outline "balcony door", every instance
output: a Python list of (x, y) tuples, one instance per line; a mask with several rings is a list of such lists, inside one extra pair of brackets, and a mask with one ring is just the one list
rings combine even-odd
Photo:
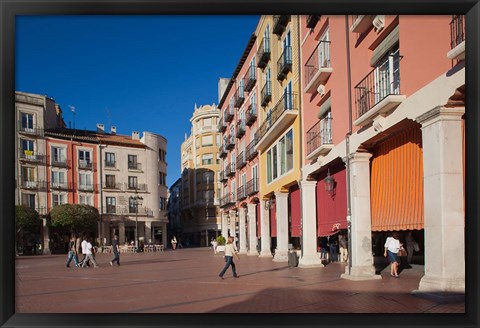
[(330, 63), (329, 44), (329, 30), (327, 29), (324, 33), (319, 40), (320, 44), (319, 45), (318, 54), (319, 66), (320, 68), (325, 67), (330, 67)]
[(292, 82), (290, 81), (286, 86), (284, 90), (284, 106), (285, 110), (289, 110), (293, 109), (293, 103), (292, 86)]
[(21, 127), (23, 131), (33, 132), (34, 130), (34, 116), (31, 114), (26, 113), (22, 113), (21, 116)]
[(397, 43), (389, 50), (386, 53), (378, 62), (375, 66), (374, 80), (375, 86), (375, 103), (379, 102), (389, 95), (394, 94), (400, 94), (400, 81), (399, 60), (400, 62), (399, 44)]
[(53, 161), (59, 163), (65, 163), (66, 159), (66, 149), (64, 148), (56, 147), (52, 147), (52, 153)]
[(90, 151), (83, 150), (79, 150), (79, 160), (81, 163), (88, 164), (90, 163), (90, 159), (91, 155)]

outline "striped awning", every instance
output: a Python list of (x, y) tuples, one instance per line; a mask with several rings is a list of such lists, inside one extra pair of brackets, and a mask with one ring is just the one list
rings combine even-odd
[(420, 230), (424, 228), (423, 169), (423, 156), (421, 131), (419, 127), (411, 127), (380, 143), (374, 147), (371, 165), (371, 205), (372, 231)]

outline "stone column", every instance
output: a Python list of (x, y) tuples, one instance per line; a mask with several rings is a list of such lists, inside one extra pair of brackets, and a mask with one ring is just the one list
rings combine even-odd
[(279, 262), (284, 262), (288, 261), (288, 193), (277, 192), (275, 193), (276, 203), (276, 209), (277, 231), (277, 243), (274, 257), (274, 261)]
[(249, 244), (248, 255), (251, 256), (256, 256), (258, 255), (257, 246), (257, 242), (258, 242), (256, 234), (257, 227), (256, 222), (256, 207), (261, 205), (257, 204), (248, 204), (248, 213), (247, 213), (249, 229)]
[(221, 234), (226, 240), (228, 237), (228, 222), (227, 220), (228, 212), (224, 211), (221, 214)]
[(110, 227), (110, 222), (105, 220), (102, 223), (103, 236), (102, 239), (103, 240), (105, 241), (105, 245), (111, 245)]
[(269, 210), (265, 208), (267, 200), (262, 200), (258, 206), (261, 206), (260, 210), (261, 232), (261, 251), (259, 257), (272, 257), (271, 250), (270, 251), (271, 246), (270, 225)]
[(51, 253), (50, 247), (49, 229), (47, 225), (47, 220), (43, 218), (42, 219), (43, 238), (43, 243), (42, 248), (44, 256), (45, 255), (50, 255)]
[(162, 226), (162, 243), (166, 249), (167, 245), (167, 223), (163, 223)]
[(238, 210), (239, 216), (238, 215), (239, 221), (239, 234), (240, 242), (239, 253), (242, 254), (246, 254), (247, 252), (246, 228), (246, 208), (241, 206)]
[(319, 255), (317, 253), (317, 228), (316, 205), (316, 187), (317, 181), (308, 181), (304, 180), (300, 182), (301, 192), (302, 220), (302, 253), (299, 262), (299, 267), (305, 268), (312, 267), (318, 267), (322, 265)]
[(119, 244), (121, 245), (125, 244), (125, 223), (122, 221), (121, 220), (118, 224), (119, 232)]
[(237, 216), (236, 218), (237, 213), (235, 210), (231, 210), (229, 211), (230, 225), (229, 223), (230, 236), (234, 237), (234, 243), (237, 243), (236, 230), (236, 226)]
[(420, 281), (419, 292), (430, 294), (444, 299), (448, 298), (445, 293), (465, 293), (465, 257), (464, 242), (465, 220), (463, 173), (463, 166), (461, 117), (464, 113), (465, 108), (451, 108), (437, 107), (418, 117), (417, 121), (422, 124), (424, 203), (425, 261), (425, 274)]
[(350, 155), (350, 180), (351, 184), (350, 188), (351, 210), (351, 257), (352, 259), (350, 275), (348, 264), (344, 274), (341, 275), (342, 278), (353, 280), (360, 280), (381, 279), (381, 275), (375, 275), (375, 271), (372, 253), (371, 228), (370, 191), (370, 159), (372, 155), (369, 153), (358, 152)]
[(148, 244), (152, 243), (152, 222), (150, 221), (146, 221), (145, 224), (145, 244)]

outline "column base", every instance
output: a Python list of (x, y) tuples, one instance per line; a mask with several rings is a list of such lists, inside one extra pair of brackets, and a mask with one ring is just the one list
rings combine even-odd
[(271, 258), (273, 257), (270, 251), (261, 251), (260, 255), (258, 256), (261, 258)]
[(427, 293), (454, 294), (465, 294), (465, 278), (456, 278), (434, 277), (425, 275), (420, 281), (418, 291), (420, 293)]
[(299, 263), (298, 267), (303, 268), (308, 268), (325, 267), (322, 263), (319, 257), (318, 257), (314, 255), (309, 255), (311, 256), (304, 256), (299, 259)]
[(288, 252), (286, 251), (280, 251), (276, 250), (275, 253), (273, 260), (273, 261), (278, 262), (288, 262)]
[(256, 251), (251, 251), (247, 252), (247, 256), (257, 256), (259, 255), (258, 251), (254, 250)]
[(51, 252), (49, 248), (47, 248), (43, 250), (42, 254), (45, 255), (51, 255)]
[(350, 275), (348, 272), (348, 264), (345, 268), (345, 273), (340, 276), (343, 279), (351, 280), (355, 281), (372, 280), (382, 279), (381, 275), (376, 275), (375, 273), (375, 269), (373, 265), (363, 266), (353, 266), (352, 265)]
[(246, 253), (247, 255), (247, 250), (241, 250), (237, 253), (245, 255)]

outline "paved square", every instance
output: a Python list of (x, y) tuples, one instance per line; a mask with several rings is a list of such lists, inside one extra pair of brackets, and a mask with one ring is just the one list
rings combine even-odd
[(224, 312), (247, 313), (465, 313), (465, 303), (441, 304), (411, 295), (411, 291), (417, 288), (424, 267), (417, 266), (403, 271), (400, 279), (390, 278), (388, 269), (383, 271), (381, 280), (357, 282), (341, 279), (340, 274), (345, 271), (345, 264), (334, 263), (322, 268), (301, 269), (288, 267), (287, 263), (278, 263), (269, 259), (240, 255), (241, 259), (236, 261), (239, 278), (234, 280), (230, 268), (225, 275), (225, 280), (221, 280), (218, 275), (225, 263), (221, 255), (214, 255), (212, 250), (207, 248), (193, 248), (155, 253), (121, 254), (121, 266), (110, 266), (111, 254), (97, 254), (96, 258), (101, 268), (76, 268), (72, 261), (70, 269), (65, 267), (67, 255), (16, 257), (16, 313), (220, 313)]

